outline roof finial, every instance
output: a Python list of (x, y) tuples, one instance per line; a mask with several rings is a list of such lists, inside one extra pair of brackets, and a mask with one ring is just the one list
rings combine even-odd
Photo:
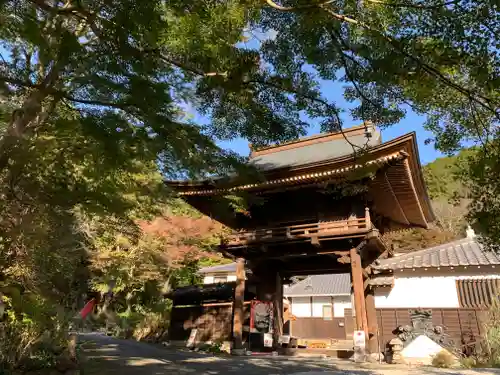
[(475, 232), (468, 223), (466, 231), (466, 237), (469, 238), (475, 238), (476, 236)]

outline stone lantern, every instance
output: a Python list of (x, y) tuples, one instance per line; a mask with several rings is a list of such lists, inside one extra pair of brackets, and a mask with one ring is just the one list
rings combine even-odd
[(391, 354), (391, 356), (390, 363), (395, 364), (403, 364), (404, 362), (403, 355), (402, 357), (401, 352), (403, 349), (403, 342), (398, 338), (393, 338), (389, 343)]

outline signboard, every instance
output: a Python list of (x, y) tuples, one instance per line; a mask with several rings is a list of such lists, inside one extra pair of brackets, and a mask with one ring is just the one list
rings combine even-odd
[(364, 348), (366, 344), (365, 337), (365, 332), (363, 331), (354, 331), (354, 336), (353, 334), (354, 340), (354, 345), (355, 349), (357, 347)]
[(189, 347), (194, 347), (195, 343), (195, 341), (197, 333), (197, 329), (195, 327), (193, 330), (192, 328), (188, 341), (187, 339), (186, 347), (191, 348)]
[(292, 338), (288, 335), (281, 335), (279, 338), (279, 343), (282, 344), (289, 344), (291, 339)]
[(354, 341), (354, 361), (357, 362), (363, 362), (366, 360), (365, 345), (366, 347), (365, 332), (363, 331), (354, 331), (353, 337)]
[(264, 334), (273, 332), (273, 302), (267, 302), (254, 300), (251, 304), (250, 327), (250, 333), (259, 333)]
[(272, 347), (273, 345), (273, 335), (270, 333), (264, 333), (264, 347)]

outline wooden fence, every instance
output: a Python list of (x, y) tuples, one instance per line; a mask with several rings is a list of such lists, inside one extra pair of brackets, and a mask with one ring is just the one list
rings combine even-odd
[[(219, 304), (214, 304), (194, 306), (174, 306), (172, 310), (169, 334), (169, 340), (174, 341), (186, 341), (189, 337), (192, 329), (197, 329), (196, 343), (200, 343), (209, 341), (216, 342), (230, 341), (232, 338), (232, 324), (233, 318), (232, 303), (221, 303)], [(249, 325), (250, 315), (250, 305), (246, 303), (244, 312), (245, 316), (244, 325)]]
[[(478, 340), (484, 331), (484, 325), (486, 321), (486, 314), (485, 310), (444, 308), (442, 309), (430, 309), (432, 312), (432, 322), (433, 326), (439, 326), (443, 327), (444, 331), (453, 341), (457, 347), (462, 345), (462, 341), (466, 335), (471, 335)], [(385, 346), (394, 336), (393, 332), (398, 326), (411, 325), (410, 313), (410, 309), (377, 309), (377, 318), (381, 343)]]
[[(471, 335), (478, 341), (484, 332), (484, 326), (487, 321), (487, 312), (483, 310), (467, 308), (432, 308), (432, 319), (433, 326), (441, 326), (444, 330), (445, 334), (449, 335), (457, 348), (461, 346), (465, 335)], [(384, 308), (376, 310), (380, 344), (383, 349), (395, 335), (393, 331), (400, 326), (412, 325), (410, 311), (415, 309), (401, 308)], [(346, 333), (350, 339), (355, 326), (352, 310), (346, 308)]]
[(327, 320), (323, 318), (307, 317), (301, 317), (291, 322), (291, 330), (292, 336), (305, 339), (345, 339), (346, 337), (344, 318), (334, 318)]
[[(173, 341), (184, 341), (188, 339), (192, 329), (196, 328), (198, 332), (196, 342), (219, 341), (230, 341), (232, 332), (232, 307), (230, 303), (195, 306), (177, 306), (172, 309), (169, 339)], [(464, 335), (472, 335), (477, 341), (484, 332), (484, 325), (487, 320), (487, 312), (483, 310), (463, 308), (444, 308), (442, 309), (431, 309), (433, 326), (442, 326), (445, 333), (450, 336), (457, 347), (461, 347)], [(351, 339), (355, 324), (351, 309), (345, 309), (345, 318), (334, 318), (327, 320), (320, 318), (299, 318), (291, 323), (291, 332), (294, 337), (309, 339)], [(376, 310), (381, 349), (395, 336), (393, 332), (399, 326), (411, 325), (410, 309), (399, 308), (395, 309), (385, 308)], [(250, 305), (245, 303), (244, 340), (248, 332), (250, 316)]]

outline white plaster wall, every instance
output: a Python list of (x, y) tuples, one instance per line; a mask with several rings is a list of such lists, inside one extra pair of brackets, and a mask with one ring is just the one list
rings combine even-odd
[(312, 307), (313, 313), (313, 317), (323, 317), (323, 306), (326, 305), (332, 306), (332, 297), (326, 296), (328, 297), (313, 297), (313, 302)]
[[(313, 302), (311, 306), (311, 297), (295, 297), (291, 298), (291, 313), (297, 317), (323, 317), (323, 305), (332, 305), (332, 297), (328, 296), (318, 297), (313, 297)], [(344, 317), (345, 309), (352, 309), (352, 301), (351, 296), (335, 296), (333, 299), (333, 316), (339, 318)], [(311, 312), (311, 307), (312, 309), (312, 315)]]
[(333, 307), (334, 313), (334, 317), (339, 318), (341, 318), (345, 316), (345, 309), (351, 309), (352, 305), (351, 296), (335, 296), (334, 299), (334, 303)]
[(395, 277), (393, 288), (377, 288), (375, 291), (375, 304), (376, 308), (416, 308), (420, 307), (427, 308), (459, 308), (459, 303), (456, 285), (457, 276), (415, 277)]
[(216, 275), (217, 277), (221, 276), (223, 277), (227, 277), (227, 282), (237, 281), (237, 276), (234, 274), (228, 274), (218, 273), (216, 274), (207, 274), (204, 276), (203, 283), (206, 284), (212, 284), (216, 281), (215, 280)]
[(214, 282), (214, 276), (212, 275), (206, 275), (204, 278), (203, 283), (206, 284), (213, 284)]
[(291, 312), (294, 316), (299, 317), (311, 317), (311, 308), (310, 297), (293, 297), (291, 303)]

